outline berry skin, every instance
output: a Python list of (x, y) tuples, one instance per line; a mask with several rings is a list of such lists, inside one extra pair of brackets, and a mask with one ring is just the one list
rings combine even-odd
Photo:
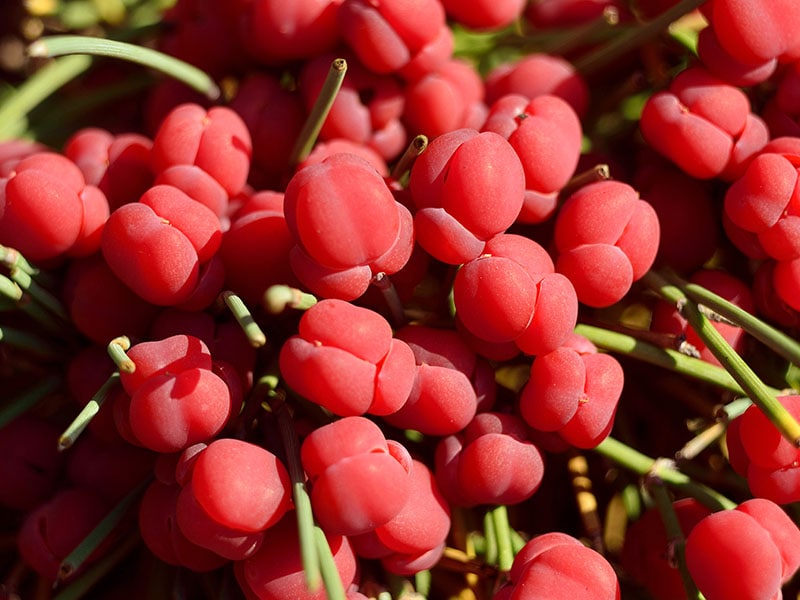
[(579, 540), (561, 532), (552, 532), (535, 537), (522, 548), (515, 558), (509, 577), (509, 584), (494, 596), (494, 600), (620, 600), (620, 587), (614, 570), (602, 555), (582, 544)]
[(658, 218), (651, 205), (645, 202), (631, 186), (618, 181), (602, 181), (584, 186), (566, 200), (556, 219), (554, 242), (559, 253), (556, 263), (556, 270), (568, 277), (574, 286), (579, 301), (593, 307), (609, 306), (620, 300), (630, 288), (632, 282), (642, 277), (654, 262), (659, 245), (659, 229)]
[(530, 100), (518, 94), (510, 94), (499, 99), (493, 104), (482, 130), (495, 132), (506, 137), (518, 155), (525, 171), (526, 186), (524, 202), (518, 220), (524, 223), (539, 223), (549, 218), (555, 211), (558, 193), (573, 175), (579, 160), (582, 136), (581, 126), (577, 114), (567, 102), (556, 96), (546, 94)]
[(684, 70), (672, 82), (668, 91), (657, 92), (645, 103), (640, 122), (640, 129), (646, 141), (660, 153), (670, 159), (689, 175), (701, 179), (721, 177), (727, 180), (735, 179), (746, 166), (748, 161), (768, 142), (769, 133), (763, 120), (750, 113), (750, 102), (742, 91), (713, 76), (703, 68), (695, 66)]
[(460, 129), (437, 137), (415, 163), (411, 173), (410, 188), (417, 211), (413, 219), (419, 244), (434, 257), (450, 264), (460, 264), (476, 258), (483, 253), (488, 240), (507, 229), (517, 219), (524, 197), (524, 174), (522, 166), (512, 146), (501, 136), (492, 132), (481, 133), (470, 129)]
[(356, 306), (341, 300), (327, 299), (321, 301), (304, 313), (299, 325), (299, 333), (285, 342), (280, 353), (281, 371), (288, 385), (301, 395), (340, 416), (355, 416), (367, 413), (381, 415), (393, 414), (407, 401), (414, 379), (414, 354), (405, 342), (392, 338), (391, 327), (383, 317), (368, 309)]
[(352, 154), (335, 154), (319, 163), (309, 165), (298, 171), (289, 182), (284, 195), (284, 212), (287, 225), (297, 245), (290, 253), (290, 261), (297, 277), (314, 292), (325, 297), (353, 300), (363, 294), (374, 275), (381, 272), (391, 274), (401, 269), (410, 256), (413, 245), (413, 230), (411, 216), (407, 209), (394, 200), (392, 193), (378, 172), (364, 159)]
[(356, 535), (368, 532), (387, 523), (400, 512), (411, 494), (411, 480), (412, 460), (406, 449), (396, 441), (386, 440), (378, 426), (365, 418), (356, 416), (343, 418), (316, 429), (307, 436), (301, 445), (301, 460), (311, 485), (311, 501), (315, 516), (326, 532), (342, 535)]
[(577, 300), (574, 289), (566, 277), (554, 272), (552, 260), (545, 250), (534, 241), (514, 234), (504, 234), (495, 237), (486, 244), (484, 255), (464, 265), (457, 274), (454, 286), (454, 300), (461, 324), (474, 335), (489, 342), (500, 343), (513, 341), (524, 353), (537, 354), (550, 351), (561, 345), (574, 326), (577, 316)]
[[(686, 540), (686, 561), (688, 569), (699, 589), (708, 600), (751, 600), (755, 598), (771, 599), (780, 597), (781, 586), (794, 574), (798, 567), (797, 545), (800, 540), (800, 530), (782, 510), (768, 500), (756, 498), (745, 502), (734, 509), (711, 514), (696, 525)], [(737, 573), (736, 577), (729, 576), (733, 572)]]
[(579, 448), (592, 448), (598, 445), (610, 432), (624, 383), (624, 373), (618, 361), (610, 355), (600, 353), (586, 340), (573, 333), (564, 345), (548, 353), (537, 356), (532, 365), (530, 379), (523, 389), (520, 398), (520, 413), (528, 425), (540, 431), (557, 432), (566, 441)]
[(53, 152), (37, 152), (18, 161), (9, 176), (0, 179), (0, 243), (17, 249), (30, 261), (42, 261), (56, 258), (74, 249), (77, 255), (89, 255), (96, 250), (100, 230), (108, 213), (108, 203), (103, 193), (97, 188), (86, 185), (82, 172), (70, 159)]
[(208, 173), (232, 196), (240, 192), (244, 186), (249, 172), (252, 152), (252, 142), (250, 134), (245, 124), (235, 111), (226, 107), (213, 107), (207, 110), (198, 104), (188, 103), (177, 106), (163, 120), (153, 141), (152, 164), (156, 175), (174, 165), (196, 165)]

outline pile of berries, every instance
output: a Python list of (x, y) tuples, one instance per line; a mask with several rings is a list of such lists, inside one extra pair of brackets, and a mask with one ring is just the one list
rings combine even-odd
[[(10, 89), (0, 99), (0, 402), (0, 598), (116, 598), (377, 599), (572, 600), (639, 599), (773, 600), (797, 594), (800, 563), (800, 345), (793, 340), (800, 320), (800, 15), (794, 0), (174, 0), (131, 0), (103, 13), (96, 3), (63, 0), (8, 15), (34, 56), (76, 55), (6, 69)], [(172, 75), (167, 79), (140, 66), (86, 55), (105, 53), (129, 58)]]

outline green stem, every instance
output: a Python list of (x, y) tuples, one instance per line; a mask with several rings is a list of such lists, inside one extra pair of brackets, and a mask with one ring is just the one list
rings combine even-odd
[(109, 393), (113, 387), (117, 385), (119, 381), (119, 372), (114, 372), (91, 398), (72, 422), (60, 436), (58, 442), (58, 450), (62, 451), (72, 446), (96, 415), (107, 398)]
[(49, 341), (29, 332), (11, 327), (3, 326), (0, 329), (0, 342), (36, 355), (40, 358), (50, 361), (59, 361), (63, 360), (63, 354)]
[(321, 546), (316, 538), (314, 518), (310, 500), (305, 482), (305, 476), (300, 459), (299, 442), (291, 415), (283, 399), (276, 395), (271, 405), (278, 421), (282, 442), (286, 453), (288, 468), (292, 486), (302, 563), (307, 587), (312, 592), (318, 590), (325, 577), (322, 571), (326, 566), (322, 564), (325, 560), (320, 554)]
[(107, 351), (110, 357), (120, 371), (128, 374), (135, 372), (136, 366), (132, 359), (131, 360), (125, 352), (130, 349), (131, 345), (129, 338), (125, 336), (121, 336), (112, 340), (107, 347)]
[(71, 582), (54, 596), (52, 600), (79, 600), (86, 597), (88, 592), (102, 579), (114, 571), (130, 553), (140, 545), (141, 539), (137, 531), (125, 538), (121, 543), (117, 544), (101, 559), (90, 567), (79, 577)]
[(641, 476), (655, 474), (666, 484), (677, 489), (686, 494), (695, 498), (706, 506), (715, 511), (734, 508), (736, 503), (722, 495), (712, 488), (696, 482), (683, 473), (668, 465), (666, 461), (653, 459), (611, 437), (607, 438), (597, 446), (594, 451), (612, 460), (621, 466)]
[(129, 511), (139, 499), (153, 478), (149, 476), (120, 501), (68, 555), (62, 560), (59, 570), (59, 579), (64, 580), (80, 568), (83, 564), (124, 519), (128, 515)]
[(691, 600), (700, 600), (699, 592), (688, 570), (685, 559), (685, 538), (668, 491), (661, 480), (656, 476), (647, 477), (647, 485), (654, 499), (666, 531), (668, 543), (674, 562), (679, 570), (687, 598)]
[(742, 388), (726, 370), (702, 360), (690, 357), (674, 350), (662, 348), (628, 335), (589, 325), (580, 324), (575, 328), (575, 332), (587, 338), (599, 348), (628, 356), (716, 386), (738, 394), (745, 394)]
[(685, 281), (670, 272), (666, 277), (675, 282), (690, 299), (709, 308), (718, 314), (734, 323), (782, 357), (796, 365), (800, 365), (800, 343), (738, 306), (707, 289), (697, 284)]
[(426, 149), (428, 145), (428, 139), (425, 135), (421, 134), (415, 137), (393, 168), (391, 174), (391, 178), (398, 182), (410, 170), (416, 158), (422, 154)]
[(641, 280), (668, 300), (681, 308), (681, 312), (706, 346), (718, 360), (723, 367), (736, 381), (748, 396), (777, 428), (786, 439), (796, 446), (800, 446), (800, 424), (777, 399), (775, 393), (765, 385), (738, 353), (732, 348), (695, 303), (689, 300), (680, 288), (671, 284), (659, 275), (651, 271)]
[(288, 308), (292, 308), (298, 310), (306, 310), (310, 308), (318, 302), (317, 298), (311, 294), (302, 291), (285, 285), (274, 285), (266, 290), (263, 299), (263, 304), (266, 310), (272, 314), (279, 314)]
[(59, 319), (65, 322), (69, 322), (70, 318), (66, 310), (57, 297), (41, 286), (35, 280), (26, 270), (14, 266), (9, 273), (10, 278), (25, 292)]
[(70, 56), (55, 60), (39, 69), (29, 77), (0, 105), (0, 141), (22, 136), (27, 127), (27, 121), (26, 116), (31, 110), (64, 85), (88, 69), (91, 64), (91, 58), (87, 56)]
[(190, 64), (155, 50), (124, 42), (85, 36), (63, 35), (41, 38), (29, 46), (30, 56), (51, 57), (67, 55), (82, 55), (103, 56), (125, 60), (157, 70), (182, 82), (212, 100), (217, 100), (220, 96), (220, 89), (206, 73)]
[(333, 61), (323, 86), (309, 115), (290, 155), (290, 164), (297, 165), (308, 157), (316, 141), (320, 131), (340, 89), (346, 73), (347, 67), (346, 59), (338, 58)]
[(504, 505), (499, 505), (490, 511), (492, 520), (494, 524), (494, 529), (497, 541), (498, 557), (498, 567), (500, 571), (508, 572), (511, 568), (514, 558), (513, 547), (511, 537), (511, 528), (509, 523), (507, 507)]
[(346, 596), (342, 581), (328, 542), (323, 531), (320, 527), (315, 526), (313, 532), (315, 536), (317, 555), (318, 553), (322, 581), (324, 585), (327, 599), (330, 600), (345, 600)]
[(2, 408), (0, 408), (0, 429), (33, 407), (46, 397), (55, 392), (62, 387), (63, 383), (61, 377), (54, 375), (50, 375), (45, 378), (16, 397), (4, 401)]
[(707, 0), (682, 0), (653, 19), (642, 24), (613, 39), (597, 51), (591, 52), (576, 62), (575, 67), (577, 71), (585, 75), (600, 68), (612, 63), (623, 54), (647, 42), (662, 32), (673, 22), (703, 4)]
[(256, 323), (247, 307), (238, 295), (230, 291), (224, 291), (220, 296), (233, 315), (243, 330), (251, 345), (256, 348), (263, 347), (266, 343), (266, 336), (257, 323)]
[(484, 548), (483, 546), (484, 561), (488, 564), (497, 566), (499, 553), (498, 546), (498, 541), (494, 519), (491, 512), (485, 513), (483, 522), (484, 526)]

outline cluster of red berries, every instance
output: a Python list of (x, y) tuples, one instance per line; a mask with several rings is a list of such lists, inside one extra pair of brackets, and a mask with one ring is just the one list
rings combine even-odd
[[(21, 331), (69, 349), (69, 361), (23, 342), (20, 362), (35, 374), (63, 370), (50, 394), (73, 402), (0, 419), (0, 505), (16, 513), (17, 549), (25, 565), (49, 582), (73, 580), (108, 554), (133, 526), (122, 517), (72, 572), (67, 559), (125, 502), (135, 502), (139, 535), (150, 553), (166, 564), (196, 572), (228, 571), (247, 599), (336, 597), (331, 590), (306, 588), (308, 544), (322, 543), (348, 599), (366, 598), (389, 575), (409, 577), (438, 568), (467, 546), (463, 532), (472, 509), (527, 505), (547, 483), (550, 458), (600, 447), (614, 429), (628, 367), (575, 330), (580, 321), (607, 321), (631, 307), (646, 308), (650, 338), (688, 344), (705, 363), (721, 364), (677, 306), (642, 295), (639, 284), (655, 265), (668, 267), (740, 308), (786, 328), (800, 324), (800, 14), (789, 0), (707, 0), (696, 55), (645, 98), (624, 152), (603, 145), (586, 78), (561, 54), (535, 53), (483, 68), (453, 53), (468, 29), (509, 40), (512, 23), (538, 31), (589, 31), (612, 15), (632, 25), (688, 2), (539, 0), (300, 0), (178, 1), (165, 15), (157, 47), (235, 85), (226, 101), (213, 106), (168, 82), (147, 93), (137, 133), (82, 127), (59, 150), (23, 140), (0, 142), (0, 241), (9, 271), (28, 259), (48, 282), (21, 316)], [(718, 513), (688, 497), (671, 505), (685, 539), (685, 568), (707, 600), (777, 598), (800, 566), (800, 530), (780, 506), (800, 500), (799, 451), (756, 405), (727, 425), (725, 458), (755, 498)], [(626, 586), (645, 588), (658, 598), (684, 598), (691, 588), (664, 556), (673, 543), (650, 511), (629, 528), (624, 550), (617, 558), (579, 541), (580, 530), (515, 536), (514, 557), (477, 583), (469, 577), (487, 572), (471, 552), (460, 564), (473, 597), (498, 600), (619, 598)], [(310, 151), (297, 150), (306, 120), (344, 58), (347, 71)], [(72, 448), (59, 453), (65, 418), (99, 400), (104, 405)], [(302, 312), (272, 308), (274, 285), (294, 296), (315, 295)], [(712, 326), (742, 355), (748, 339), (736, 324), (715, 321)], [(303, 536), (300, 512), (307, 499), (322, 542)], [(602, 160), (612, 165), (613, 179), (580, 171)], [(779, 398), (787, 413), (800, 420), (800, 395)], [(571, 58), (583, 61), (600, 47), (589, 37)], [(417, 142), (428, 145), (412, 161), (405, 149)]]

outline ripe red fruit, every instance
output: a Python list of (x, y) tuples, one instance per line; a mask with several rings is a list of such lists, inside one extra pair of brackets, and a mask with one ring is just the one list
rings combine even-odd
[(114, 135), (103, 129), (90, 127), (81, 129), (71, 136), (64, 146), (64, 156), (74, 161), (83, 173), (87, 184), (97, 186), (105, 195), (112, 211), (123, 204), (136, 201), (145, 190), (153, 184), (153, 174), (150, 164), (151, 139), (136, 133)]
[(493, 379), (485, 377), (485, 371), (479, 367), (475, 356), (454, 331), (432, 329), (424, 326), (409, 326), (397, 331), (397, 337), (407, 342), (411, 348), (416, 363), (411, 390), (405, 403), (397, 412), (386, 417), (387, 422), (397, 427), (414, 429), (429, 435), (449, 435), (461, 430), (472, 420), (480, 403), (487, 408), (493, 403), (496, 389)]
[(800, 213), (796, 207), (798, 191), (798, 174), (800, 170), (800, 157), (790, 154), (764, 153), (755, 157), (743, 174), (728, 189), (725, 195), (724, 212), (736, 226), (757, 236), (759, 245), (768, 255), (780, 261), (788, 261), (800, 257)]
[(557, 96), (543, 95), (530, 100), (524, 96), (513, 94), (498, 99), (492, 106), (482, 130), (496, 132), (506, 138), (519, 156), (525, 173), (525, 198), (518, 220), (524, 223), (539, 223), (550, 217), (556, 209), (558, 193), (573, 175), (580, 156), (582, 134), (580, 122), (576, 113), (568, 103)]
[(729, 180), (735, 179), (743, 170), (751, 158), (767, 143), (769, 136), (766, 126), (760, 118), (750, 113), (750, 104), (744, 92), (715, 77), (701, 67), (690, 67), (674, 78), (668, 91), (657, 92), (645, 103), (640, 122), (641, 132), (647, 142), (660, 153), (670, 159), (689, 175), (701, 179), (720, 177)]
[(613, 568), (602, 555), (584, 545), (578, 540), (564, 533), (552, 532), (535, 537), (522, 548), (515, 558), (509, 577), (509, 585), (494, 596), (494, 600), (521, 600), (530, 598), (530, 590), (536, 590), (536, 597), (551, 600), (620, 600), (620, 586)]
[(698, 180), (687, 175), (675, 167), (662, 160), (652, 160), (648, 158), (646, 163), (635, 174), (634, 186), (654, 209), (658, 218), (660, 233), (656, 264), (669, 267), (680, 273), (690, 273), (698, 269), (710, 259), (718, 247), (721, 235), (718, 207), (708, 182)]
[(265, 73), (258, 72), (247, 75), (241, 81), (230, 106), (242, 118), (251, 134), (253, 146), (253, 168), (250, 175), (251, 184), (260, 189), (277, 189), (285, 183), (284, 178), (290, 175), (290, 160), (292, 148), (302, 129), (306, 115), (297, 92), (284, 89), (276, 78)]
[(372, 166), (360, 157), (350, 154), (336, 154), (317, 164), (312, 164), (298, 171), (290, 181), (284, 194), (284, 211), (287, 225), (297, 245), (290, 255), (291, 264), (298, 278), (318, 295), (351, 300), (363, 295), (375, 273), (391, 274), (401, 269), (410, 256), (413, 244), (413, 229), (411, 215), (405, 207), (396, 202), (384, 180)]
[(238, 30), (248, 54), (259, 62), (267, 64), (279, 64), (295, 60), (310, 59), (332, 49), (339, 40), (339, 33), (336, 21), (336, 13), (343, 0), (292, 0), (280, 2), (274, 2), (267, 0), (256, 0), (244, 4), (238, 16)]
[(461, 324), (474, 335), (493, 343), (513, 341), (526, 354), (539, 354), (553, 350), (562, 344), (575, 325), (577, 314), (577, 299), (572, 285), (566, 277), (554, 272), (552, 260), (544, 249), (531, 239), (512, 234), (503, 234), (495, 237), (485, 245), (484, 255), (464, 265), (457, 273), (454, 285), (454, 301)]
[(325, 532), (342, 535), (356, 535), (365, 533), (387, 523), (400, 512), (408, 500), (412, 489), (411, 480), (412, 460), (406, 449), (397, 442), (385, 439), (383, 433), (373, 421), (357, 416), (343, 418), (313, 430), (304, 440), (301, 447), (301, 460), (311, 485), (311, 504), (316, 517)]
[(61, 295), (73, 323), (80, 333), (96, 343), (104, 346), (123, 332), (130, 337), (142, 339), (159, 309), (135, 294), (114, 274), (100, 255), (93, 256), (70, 261)]
[(181, 474), (182, 489), (178, 497), (176, 510), (177, 524), (188, 539), (229, 559), (240, 560), (252, 555), (263, 542), (265, 531), (277, 523), (289, 509), (291, 496), (289, 475), (285, 467), (271, 452), (252, 443), (234, 439), (217, 439), (199, 452), (193, 453), (187, 470)]
[[(67, 487), (58, 491), (54, 496), (27, 513), (20, 527), (17, 539), (17, 543), (20, 555), (27, 565), (48, 581), (55, 583), (58, 578), (61, 563), (93, 529), (108, 512), (109, 506), (107, 502), (92, 491), (77, 487)], [(108, 549), (108, 542), (93, 552), (83, 566), (87, 566), (100, 557), (103, 551)], [(78, 573), (71, 573), (73, 577)]]
[[(685, 598), (685, 589), (680, 571), (674, 564), (674, 542), (668, 538), (659, 509), (651, 508), (626, 529), (621, 559), (624, 567), (634, 580), (640, 584), (658, 600), (673, 600), (677, 598)], [(693, 498), (683, 498), (672, 503), (684, 537), (688, 536), (696, 524), (712, 512)]]
[(177, 165), (196, 165), (208, 173), (232, 196), (240, 192), (247, 180), (252, 152), (252, 143), (249, 131), (239, 115), (228, 107), (219, 106), (206, 109), (196, 104), (188, 103), (177, 106), (163, 119), (153, 141), (152, 156), (153, 169), (158, 174), (170, 167)]
[(731, 85), (739, 87), (749, 87), (763, 82), (769, 79), (777, 67), (777, 59), (773, 58), (755, 63), (744, 63), (726, 51), (720, 43), (713, 26), (709, 25), (700, 31), (698, 37), (697, 52), (703, 64), (712, 74)]
[(544, 432), (557, 431), (565, 441), (580, 448), (594, 448), (610, 433), (624, 381), (624, 373), (618, 361), (611, 355), (600, 353), (586, 340), (574, 335), (565, 345), (551, 352), (536, 357), (531, 368), (531, 376), (522, 391), (519, 404), (521, 415), (531, 427)]
[(540, 486), (544, 472), (544, 459), (538, 448), (528, 440), (528, 430), (522, 420), (512, 415), (486, 412), (478, 414), (467, 426), (462, 433), (442, 439), (437, 446), (435, 460), (437, 481), (448, 499), (457, 506), (474, 506), (484, 504), (517, 504), (531, 497)]
[(609, 306), (620, 300), (630, 288), (632, 282), (642, 277), (654, 262), (659, 243), (659, 227), (658, 218), (651, 205), (644, 201), (630, 185), (616, 181), (602, 181), (585, 186), (569, 197), (560, 210), (556, 219), (554, 241), (559, 254), (556, 263), (556, 270), (568, 277), (574, 286), (579, 301), (593, 307)]
[(731, 56), (746, 64), (755, 64), (776, 58), (784, 62), (790, 62), (800, 57), (800, 41), (795, 34), (800, 26), (800, 17), (792, 0), (774, 0), (770, 2), (759, 0), (716, 0), (705, 8), (706, 16), (713, 27), (721, 45)]
[[(256, 553), (244, 560), (234, 563), (234, 572), (238, 583), (248, 600), (281, 600), (289, 598), (302, 598), (310, 600), (324, 600), (328, 597), (323, 586), (313, 592), (308, 589), (302, 564), (296, 514), (290, 513), (269, 530), (269, 543), (262, 544)], [(343, 586), (346, 590), (355, 580), (358, 567), (351, 543), (347, 537), (331, 533), (325, 528), (324, 535), (333, 555), (334, 562)]]
[(508, 25), (521, 16), (526, 4), (525, 0), (502, 0), (498, 1), (486, 0), (443, 0), (442, 3), (448, 14), (455, 21), (471, 29), (498, 29)]
[[(711, 514), (696, 525), (686, 540), (686, 561), (688, 569), (699, 589), (708, 600), (751, 600), (755, 598), (771, 599), (780, 597), (781, 586), (794, 574), (800, 564), (797, 548), (800, 541), (800, 530), (782, 510), (770, 501), (758, 498), (743, 503), (736, 508)], [(737, 577), (731, 577), (731, 573), (736, 573)]]
[(108, 205), (104, 195), (96, 188), (86, 185), (82, 172), (70, 159), (53, 152), (37, 152), (19, 161), (8, 176), (0, 179), (0, 244), (15, 248), (31, 261), (41, 261), (55, 258), (75, 248), (76, 254), (86, 255), (98, 249), (99, 232), (108, 214)]
[(501, 97), (510, 94), (519, 94), (532, 100), (539, 96), (547, 94), (560, 97), (569, 103), (579, 116), (585, 115), (588, 105), (588, 86), (569, 61), (560, 56), (543, 54), (530, 54), (515, 62), (502, 64), (491, 70), (486, 78), (486, 92), (487, 100), (491, 105)]
[(460, 129), (445, 134), (433, 140), (426, 151), (415, 162), (411, 172), (410, 185), (413, 200), (418, 209), (413, 218), (417, 240), (421, 246), (435, 258), (451, 264), (460, 264), (476, 258), (483, 253), (488, 240), (507, 229), (517, 219), (524, 197), (524, 172), (519, 159), (512, 146), (501, 136), (492, 132), (481, 133), (471, 129)]
[(363, 0), (345, 0), (339, 8), (336, 15), (338, 23), (344, 39), (365, 66), (375, 73), (392, 73), (402, 69), (430, 44), (434, 43), (445, 24), (445, 11), (438, 0), (426, 0), (422, 2), (409, 2), (405, 0), (393, 0), (376, 3)]
[[(734, 469), (741, 475), (747, 478), (749, 486), (754, 495), (768, 499), (779, 504), (785, 504), (796, 501), (800, 498), (800, 451), (785, 439), (777, 429), (757, 407), (751, 406), (741, 417), (731, 422), (727, 431), (726, 440), (730, 450), (730, 461)], [(800, 395), (778, 396), (778, 401), (797, 419), (800, 415)]]
[(285, 342), (280, 353), (280, 367), (287, 384), (299, 394), (340, 416), (355, 416), (367, 413), (385, 415), (395, 412), (406, 402), (413, 382), (414, 358), (412, 351), (403, 341), (392, 338), (391, 326), (382, 316), (370, 310), (337, 299), (327, 299), (319, 302), (304, 313), (299, 324), (299, 333)]
[(176, 507), (181, 487), (175, 483), (165, 483), (156, 479), (148, 487), (140, 502), (138, 516), (139, 531), (146, 546), (152, 553), (167, 564), (184, 567), (196, 572), (204, 572), (219, 568), (229, 561), (220, 555), (190, 541), (181, 531), (177, 524)]
[(431, 139), (461, 128), (479, 129), (485, 119), (488, 110), (484, 102), (484, 85), (480, 76), (472, 65), (462, 59), (453, 58), (448, 60), (438, 68), (422, 75), (410, 82), (406, 88), (403, 120), (410, 136), (422, 134)]

